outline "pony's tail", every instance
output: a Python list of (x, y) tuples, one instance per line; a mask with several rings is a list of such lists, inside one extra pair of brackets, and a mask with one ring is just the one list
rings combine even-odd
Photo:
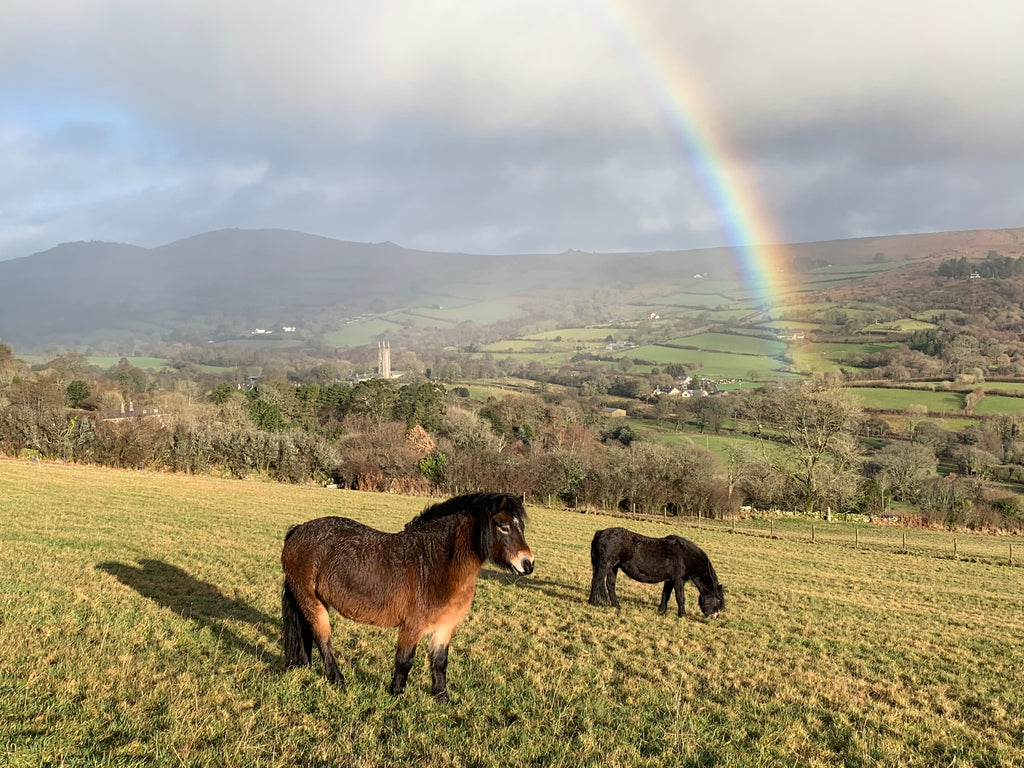
[(595, 573), (598, 567), (600, 559), (599, 544), (600, 532), (595, 534), (592, 540), (591, 547), (591, 563)]
[(287, 578), (284, 584), (282, 596), (282, 617), (283, 621), (282, 636), (284, 659), (287, 667), (309, 666), (311, 662), (312, 642), (312, 628), (299, 607)]

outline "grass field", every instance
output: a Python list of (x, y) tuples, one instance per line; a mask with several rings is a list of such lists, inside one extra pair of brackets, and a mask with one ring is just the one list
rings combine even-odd
[[(1024, 414), (1024, 398), (995, 395), (986, 395), (975, 406), (974, 413), (978, 415), (1019, 415)], [(999, 385), (993, 385), (994, 389)]]
[[(853, 387), (848, 390), (866, 408), (889, 410), (902, 410), (912, 405), (924, 405), (930, 412), (943, 413), (960, 413), (964, 406), (964, 397), (961, 393), (912, 389), (881, 388), (871, 387)], [(1014, 398), (999, 398), (1005, 400)]]
[(702, 333), (695, 335), (673, 339), (670, 344), (693, 347), (704, 350), (755, 355), (778, 356), (786, 352), (787, 345), (784, 341), (735, 334), (713, 333)]
[(864, 355), (875, 354), (900, 346), (895, 343), (863, 343), (855, 344), (820, 342), (808, 342), (791, 347), (790, 353), (794, 360), (796, 369), (808, 372), (834, 370), (840, 367), (850, 355)]
[[(621, 612), (585, 604), (592, 531), (617, 523), (611, 518), (532, 507), (528, 538), (538, 561), (535, 576), (518, 579), (489, 568), (482, 572), (473, 609), (453, 639), (449, 675), (453, 706), (432, 702), (424, 652), (419, 653), (405, 697), (387, 695), (394, 649), (394, 632), (334, 621), (334, 645), (350, 683), (332, 688), (317, 671), (283, 671), (279, 647), (280, 548), (285, 529), (296, 522), (327, 514), (345, 514), (393, 531), (424, 507), (425, 500), (335, 490), (6, 461), (0, 463), (0, 759), (7, 766), (607, 766), (1024, 766), (1024, 695), (1018, 682), (1024, 663), (1024, 569), (702, 529), (678, 529), (709, 552), (726, 590), (727, 609), (717, 621), (655, 613), (659, 587), (620, 579)], [(673, 527), (633, 521), (631, 528), (661, 536)]]
[(714, 378), (729, 378), (748, 379), (752, 371), (759, 380), (779, 377), (779, 370), (783, 364), (778, 360), (765, 356), (743, 355), (720, 352), (689, 350), (653, 345), (647, 345), (618, 355), (650, 361), (656, 365), (663, 365), (675, 362), (690, 366), (688, 372), (695, 376)]

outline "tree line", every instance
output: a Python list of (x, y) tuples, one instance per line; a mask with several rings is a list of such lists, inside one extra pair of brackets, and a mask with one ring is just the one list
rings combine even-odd
[[(452, 387), (419, 374), (396, 380), (333, 381), (321, 374), (304, 381), (272, 376), (236, 382), (156, 377), (123, 361), (108, 371), (87, 370), (78, 359), (62, 360), (33, 372), (0, 344), (0, 451), (6, 454), (137, 469), (263, 478), (285, 482), (314, 482), (367, 490), (444, 495), (476, 491), (506, 491), (579, 509), (614, 510), (647, 514), (726, 517), (745, 507), (787, 509), (820, 516), (854, 513), (889, 517), (895, 509), (909, 510), (919, 522), (975, 527), (1021, 528), (1022, 514), (1016, 495), (992, 484), (990, 480), (1024, 480), (1024, 428), (1010, 418), (953, 435), (908, 412), (904, 434), (896, 434), (889, 423), (863, 411), (835, 376), (790, 384), (772, 384), (755, 391), (683, 399), (662, 397), (632, 406), (630, 419), (606, 419), (601, 395), (581, 396), (582, 387), (470, 400), (467, 387)], [(645, 425), (739, 436), (718, 456), (682, 434), (668, 444), (646, 437)], [(954, 463), (955, 471), (939, 477), (938, 462)]]

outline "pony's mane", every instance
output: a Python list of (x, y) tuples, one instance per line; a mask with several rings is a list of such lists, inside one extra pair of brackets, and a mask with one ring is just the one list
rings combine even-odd
[(697, 578), (705, 579), (709, 582), (708, 586), (713, 588), (719, 585), (717, 575), (709, 558), (703, 549), (688, 539), (674, 534), (671, 534), (665, 538), (679, 542), (683, 547), (696, 556), (697, 564), (702, 573), (693, 575)]
[(475, 518), (482, 514), (488, 518), (501, 511), (506, 511), (515, 518), (526, 521), (526, 513), (519, 498), (506, 493), (477, 493), (454, 497), (430, 506), (406, 524), (405, 529), (414, 528), (426, 523), (457, 515), (471, 516)]

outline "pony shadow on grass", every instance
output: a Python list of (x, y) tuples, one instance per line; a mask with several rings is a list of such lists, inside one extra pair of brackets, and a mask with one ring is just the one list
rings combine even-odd
[[(278, 620), (238, 599), (226, 596), (216, 585), (199, 580), (180, 567), (159, 560), (146, 559), (138, 561), (138, 565), (116, 562), (99, 563), (96, 568), (115, 577), (122, 583), (145, 597), (202, 627), (208, 627), (218, 638), (221, 643), (259, 658), (267, 658), (267, 646), (276, 647), (279, 638), (269, 630), (277, 626)], [(228, 627), (228, 620), (245, 622), (256, 626), (267, 641), (266, 646), (261, 647), (241, 637)]]
[(579, 597), (579, 587), (575, 585), (565, 584), (558, 581), (532, 576), (528, 579), (503, 571), (499, 571), (492, 568), (485, 568), (479, 573), (478, 580), (494, 582), (535, 591), (558, 599), (576, 602)]

